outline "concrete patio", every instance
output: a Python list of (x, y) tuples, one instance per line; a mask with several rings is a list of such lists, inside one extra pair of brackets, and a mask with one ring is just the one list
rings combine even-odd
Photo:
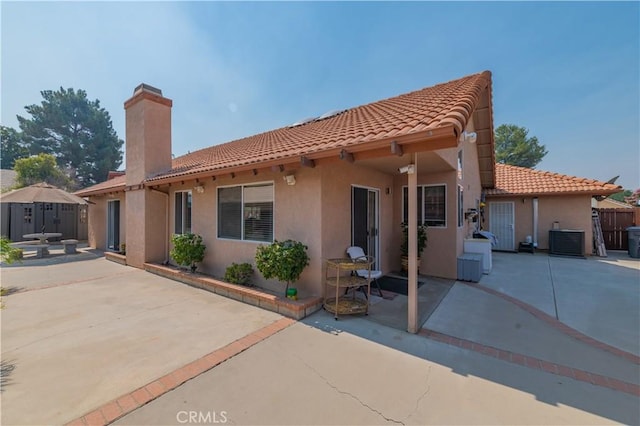
[[(638, 358), (625, 357), (569, 335), (563, 329), (533, 314), (516, 296), (553, 315), (579, 326), (591, 337), (610, 326), (608, 344), (635, 354), (633, 335), (638, 336), (637, 278), (639, 261), (620, 255), (602, 259), (569, 259), (535, 255), (495, 253), (494, 270), (477, 285), (429, 279), (420, 290), (425, 328), (417, 335), (406, 333), (405, 295), (373, 304), (370, 316), (341, 317), (339, 322), (322, 310), (300, 322), (100, 258), (62, 264), (39, 265), (39, 260), (1, 269), (3, 286), (14, 288), (2, 313), (2, 424), (111, 424), (181, 424), (180, 413), (199, 413), (235, 424), (452, 424), (572, 424), (639, 423), (640, 372)], [(585, 293), (572, 302), (571, 289)], [(604, 324), (594, 328), (592, 318), (598, 318)], [(620, 309), (599, 307), (616, 303)], [(601, 303), (586, 303), (592, 297)]]

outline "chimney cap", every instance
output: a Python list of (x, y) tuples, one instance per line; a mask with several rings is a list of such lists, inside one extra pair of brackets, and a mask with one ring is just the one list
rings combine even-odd
[(133, 94), (135, 95), (142, 92), (149, 92), (157, 95), (162, 96), (162, 91), (159, 89), (145, 83), (141, 83), (141, 84), (137, 86), (134, 90)]

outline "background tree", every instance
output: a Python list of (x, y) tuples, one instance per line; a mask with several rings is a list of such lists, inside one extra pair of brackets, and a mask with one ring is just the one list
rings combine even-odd
[(17, 186), (21, 187), (43, 182), (45, 182), (67, 190), (75, 189), (71, 180), (57, 165), (56, 159), (52, 154), (40, 154), (20, 159), (15, 161), (14, 169), (17, 175), (16, 178)]
[(527, 137), (528, 133), (528, 129), (511, 124), (504, 124), (495, 129), (495, 139), (496, 161), (500, 163), (531, 168), (535, 167), (543, 158), (548, 152), (544, 145), (540, 144), (535, 136)]
[(629, 197), (633, 194), (631, 190), (626, 189), (618, 193), (610, 195), (609, 198), (621, 202), (626, 202), (625, 199)]
[(5, 169), (13, 169), (14, 163), (16, 159), (27, 157), (29, 156), (29, 151), (23, 144), (20, 133), (11, 127), (0, 126), (0, 150), (1, 154), (0, 159), (0, 168)]
[(69, 171), (80, 187), (85, 187), (106, 180), (109, 171), (118, 169), (122, 162), (122, 151), (123, 142), (114, 131), (109, 113), (100, 106), (99, 100), (91, 101), (87, 99), (86, 91), (81, 90), (75, 91), (71, 88), (65, 90), (61, 87), (58, 91), (42, 91), (41, 94), (44, 99), (40, 105), (32, 105), (24, 107), (32, 118), (17, 117), (22, 131), (22, 138), (31, 154), (47, 153), (55, 156), (58, 164), (61, 168)]

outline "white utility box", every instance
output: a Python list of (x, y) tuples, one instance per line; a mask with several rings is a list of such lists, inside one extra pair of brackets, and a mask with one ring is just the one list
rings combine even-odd
[(470, 239), (464, 239), (464, 253), (478, 253), (483, 254), (483, 274), (489, 274), (492, 269), (492, 247), (490, 239), (478, 238), (472, 238)]

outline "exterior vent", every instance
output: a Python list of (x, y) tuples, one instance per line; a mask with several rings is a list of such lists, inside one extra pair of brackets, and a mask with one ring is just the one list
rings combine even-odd
[(552, 255), (566, 256), (585, 257), (585, 253), (584, 249), (585, 245), (585, 232), (582, 230), (549, 230), (549, 254)]

